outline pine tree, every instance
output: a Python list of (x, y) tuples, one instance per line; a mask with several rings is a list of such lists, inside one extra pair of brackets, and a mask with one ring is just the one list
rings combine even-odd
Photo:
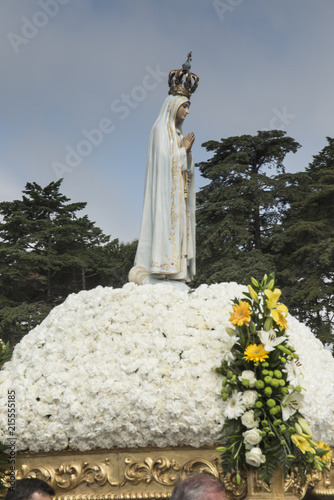
[(130, 270), (133, 261), (136, 244), (120, 244), (118, 240), (112, 240), (90, 221), (87, 215), (81, 217), (76, 214), (87, 206), (85, 202), (73, 203), (59, 191), (62, 179), (43, 188), (36, 183), (27, 183), (22, 199), (0, 203), (0, 213), (3, 219), (0, 226), (0, 337), (14, 345), (21, 337), (37, 324), (41, 322), (53, 307), (65, 300), (69, 293), (92, 288), (101, 284), (108, 286), (122, 286), (126, 281), (127, 273), (125, 269), (127, 265)]
[[(334, 325), (334, 179), (334, 139), (327, 137), (328, 144), (313, 160), (303, 173), (296, 174), (287, 179), (286, 193), (291, 206), (287, 212), (283, 223), (284, 237), (276, 247), (280, 255), (279, 261), (280, 279), (283, 285), (287, 304), (292, 312), (302, 321), (309, 325), (313, 331), (324, 343), (332, 343), (334, 339), (333, 329)], [(295, 194), (291, 197), (292, 186)]]
[(279, 130), (259, 131), (256, 136), (246, 135), (224, 139), (220, 142), (210, 141), (202, 145), (213, 152), (213, 158), (198, 165), (203, 177), (211, 181), (197, 194), (197, 225), (198, 273), (193, 284), (232, 281), (247, 283), (251, 276), (260, 277), (265, 273), (275, 271), (275, 258), (270, 251), (272, 233), (281, 218), (286, 205), (278, 202), (277, 189), (278, 183), (276, 175), (269, 175), (270, 169), (276, 174), (284, 173), (284, 158), (288, 153), (297, 151), (299, 144)]

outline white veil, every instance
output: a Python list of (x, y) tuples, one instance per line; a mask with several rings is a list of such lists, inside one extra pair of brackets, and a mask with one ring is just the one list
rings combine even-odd
[(168, 95), (154, 124), (151, 132), (148, 146), (143, 214), (139, 240), (135, 261), (135, 265), (145, 269), (148, 274), (172, 279), (189, 281), (195, 273), (195, 191), (194, 166), (190, 152), (187, 156), (186, 149), (180, 146), (183, 135), (181, 129), (175, 126), (176, 113), (180, 105), (189, 100), (185, 97)]

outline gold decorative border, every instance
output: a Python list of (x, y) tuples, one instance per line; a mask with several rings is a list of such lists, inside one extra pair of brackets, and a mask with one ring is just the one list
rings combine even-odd
[[(251, 485), (246, 474), (242, 475), (241, 484), (237, 485), (235, 475), (230, 474), (223, 478), (219, 454), (213, 446), (200, 449), (189, 448), (117, 450), (95, 450), (87, 453), (73, 452), (33, 454), (27, 453), (18, 455), (16, 465), (16, 478), (36, 477), (44, 480), (53, 486), (56, 492), (55, 500), (119, 500), (168, 499), (177, 481), (195, 473), (206, 473), (222, 479), (229, 497), (237, 500), (241, 500), (248, 492), (249, 499), (254, 495), (267, 495), (271, 491), (255, 475)], [(305, 486), (301, 485), (299, 478), (293, 473), (284, 480), (284, 491), (292, 497), (301, 499), (305, 495), (307, 483), (315, 488), (312, 493), (318, 496), (329, 496), (334, 494), (334, 457), (331, 462), (331, 470), (320, 473), (315, 470)], [(10, 487), (9, 480), (4, 486)]]
[[(44, 480), (53, 486), (56, 492), (56, 500), (110, 500), (162, 498), (169, 498), (172, 490), (178, 479), (182, 479), (193, 473), (207, 473), (219, 478), (222, 474), (219, 455), (213, 447), (204, 450), (188, 449), (159, 450), (154, 449), (148, 452), (139, 451), (103, 452), (98, 451), (87, 454), (72, 453), (54, 454), (23, 454), (17, 458), (16, 478), (36, 477)], [(9, 487), (9, 480), (5, 486)]]

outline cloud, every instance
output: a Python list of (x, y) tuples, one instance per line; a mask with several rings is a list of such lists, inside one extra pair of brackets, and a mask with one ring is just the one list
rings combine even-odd
[[(208, 156), (200, 144), (208, 140), (255, 132), (273, 126), (282, 127), (304, 147), (286, 161), (290, 170), (301, 170), (325, 144), (325, 137), (332, 134), (333, 99), (332, 94), (334, 71), (327, 57), (334, 49), (332, 26), (334, 5), (329, 0), (291, 0), (239, 2), (221, 21), (212, 2), (187, 0), (166, 2), (118, 0), (61, 0), (32, 0), (24, 3), (18, 0), (4, 0), (0, 5), (0, 29), (3, 37), (0, 46), (0, 60), (2, 71), (0, 142), (2, 173), (7, 178), (8, 194), (21, 191), (28, 180), (45, 185), (57, 178), (52, 166), (54, 162), (64, 162), (69, 148), (76, 149), (80, 141), (86, 140), (83, 130), (90, 131), (99, 127), (102, 119), (111, 119), (116, 127), (69, 173), (64, 173), (64, 193), (73, 200), (88, 201), (87, 212), (105, 232), (128, 242), (138, 236), (141, 215), (148, 135), (168, 91), (166, 77), (154, 89), (148, 90), (142, 100), (133, 101), (125, 118), (111, 106), (142, 87), (148, 67), (166, 72), (181, 65), (190, 49), (193, 53), (192, 69), (200, 78), (199, 88), (193, 96), (191, 109), (183, 131), (195, 130), (194, 156), (196, 161), (204, 161)], [(59, 2), (59, 10), (16, 54), (7, 36), (9, 32), (22, 33), (23, 17), (32, 23), (43, 2)], [(277, 113), (285, 114), (293, 117), (285, 123), (277, 121)], [(2, 188), (2, 200), (7, 192)], [(198, 179), (198, 186), (205, 181)]]

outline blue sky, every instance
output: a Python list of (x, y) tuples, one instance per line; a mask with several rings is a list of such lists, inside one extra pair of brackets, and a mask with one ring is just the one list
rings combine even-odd
[[(302, 145), (299, 152), (286, 158), (287, 171), (302, 171), (326, 143), (326, 136), (333, 136), (332, 117), (334, 113), (333, 84), (334, 70), (330, 60), (334, 50), (333, 18), (334, 3), (330, 0), (107, 0), (2, 0), (0, 6), (0, 62), (1, 66), (0, 107), (0, 201), (9, 201), (20, 197), (26, 183), (35, 181), (43, 186), (57, 179), (64, 165), (62, 192), (74, 201), (87, 201), (86, 213), (107, 234), (126, 242), (138, 238), (142, 208), (147, 144), (150, 131), (168, 91), (167, 75), (170, 70), (181, 66), (190, 50), (193, 54), (192, 69), (200, 78), (199, 87), (193, 96), (190, 112), (183, 126), (185, 132), (195, 131), (196, 139), (193, 151), (196, 163), (209, 158), (201, 144), (207, 140), (244, 134), (256, 134), (259, 129), (281, 128)], [(197, 187), (203, 186), (204, 180), (197, 174)]]

